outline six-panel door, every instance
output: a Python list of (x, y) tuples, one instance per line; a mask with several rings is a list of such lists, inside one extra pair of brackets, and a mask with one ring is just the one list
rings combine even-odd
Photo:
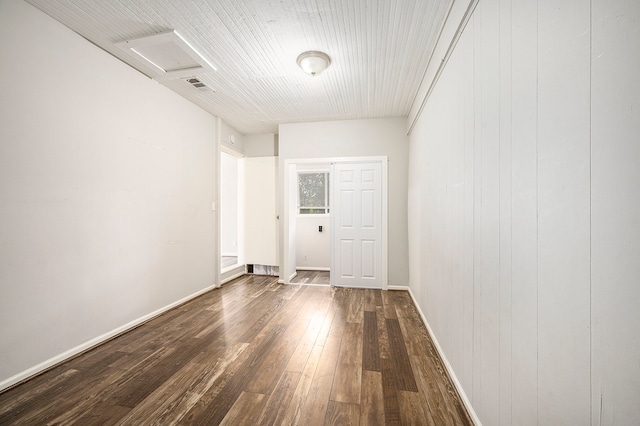
[(355, 164), (345, 163), (334, 163), (333, 174), (332, 226), (334, 230), (334, 244), (332, 272), (334, 276), (333, 284), (339, 286), (377, 288), (382, 288), (381, 264), (382, 260), (382, 179), (381, 162)]

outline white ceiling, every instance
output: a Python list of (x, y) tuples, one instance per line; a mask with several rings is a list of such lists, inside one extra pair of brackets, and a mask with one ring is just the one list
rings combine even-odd
[[(242, 134), (277, 133), (277, 125), (281, 123), (343, 119), (407, 116), (452, 0), (26, 0), (103, 49), (213, 114), (222, 118)], [(181, 79), (160, 78), (157, 70), (118, 43), (174, 29), (217, 68), (195, 75), (213, 91), (202, 92)], [(316, 77), (307, 76), (296, 65), (296, 57), (305, 50), (320, 50), (331, 56), (332, 64), (324, 73)]]

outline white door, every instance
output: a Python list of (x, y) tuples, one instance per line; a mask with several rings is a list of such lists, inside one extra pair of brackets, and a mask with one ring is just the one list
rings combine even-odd
[(331, 276), (333, 285), (349, 287), (382, 288), (382, 167), (379, 161), (369, 163), (334, 163), (332, 176), (333, 188), (331, 204), (331, 214), (333, 241)]

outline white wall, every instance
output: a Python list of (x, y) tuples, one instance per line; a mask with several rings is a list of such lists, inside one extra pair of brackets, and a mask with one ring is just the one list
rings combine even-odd
[[(279, 125), (279, 148), (280, 170), (284, 170), (284, 160), (292, 159), (371, 156), (387, 155), (389, 160), (389, 285), (408, 285), (407, 208), (408, 137), (406, 135), (406, 119), (402, 118), (376, 119), (333, 121), (306, 123), (285, 124)], [(284, 188), (284, 173), (280, 173), (279, 184), (280, 191)], [(283, 247), (284, 229), (280, 227), (280, 246)], [(284, 211), (282, 196), (280, 201), (280, 212)]]
[(410, 135), (409, 206), (410, 287), (481, 421), (486, 425), (535, 424), (636, 424), (640, 416), (640, 285), (640, 221), (640, 88), (637, 77), (640, 73), (640, 2), (626, 0), (581, 2), (483, 0), (479, 3)]
[(0, 328), (0, 387), (7, 386), (73, 349), (214, 284), (216, 260), (214, 214), (210, 206), (214, 199), (216, 119), (172, 92), (119, 61), (24, 2), (0, 0), (0, 62), (3, 66), (0, 81)]
[(640, 84), (640, 2), (633, 0), (598, 0), (592, 2), (591, 89), (590, 93), (591, 107), (591, 228), (591, 298), (591, 397), (592, 419), (602, 418), (602, 424), (626, 424), (638, 423), (640, 416), (640, 270)]
[[(241, 154), (244, 154), (244, 135), (229, 125), (223, 120), (219, 118), (219, 139), (221, 147), (225, 147), (234, 151)], [(232, 144), (230, 137), (233, 136), (233, 142)]]
[(238, 256), (238, 239), (239, 192), (238, 159), (227, 153), (221, 151), (220, 164), (220, 217), (221, 221), (220, 236), (221, 256)]
[(247, 157), (257, 157), (276, 156), (278, 155), (277, 144), (277, 135), (273, 134), (248, 134), (250, 135), (243, 135), (244, 153)]
[[(296, 215), (296, 268), (303, 270), (307, 269), (314, 270), (329, 270), (330, 266), (330, 216), (326, 215)], [(319, 232), (319, 226), (322, 226), (323, 231)]]

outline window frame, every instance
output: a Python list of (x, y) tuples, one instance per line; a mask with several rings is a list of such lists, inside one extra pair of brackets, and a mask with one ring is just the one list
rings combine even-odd
[[(330, 170), (324, 169), (306, 169), (297, 171), (297, 192), (296, 190), (297, 198), (297, 203), (296, 214), (299, 216), (311, 217), (309, 216), (329, 216), (331, 208), (330, 203)], [(325, 189), (324, 202), (324, 206), (320, 207), (316, 206), (301, 206), (300, 201), (300, 176), (305, 174), (324, 174), (324, 183)], [(325, 211), (324, 213), (302, 213), (301, 209), (321, 209)]]

